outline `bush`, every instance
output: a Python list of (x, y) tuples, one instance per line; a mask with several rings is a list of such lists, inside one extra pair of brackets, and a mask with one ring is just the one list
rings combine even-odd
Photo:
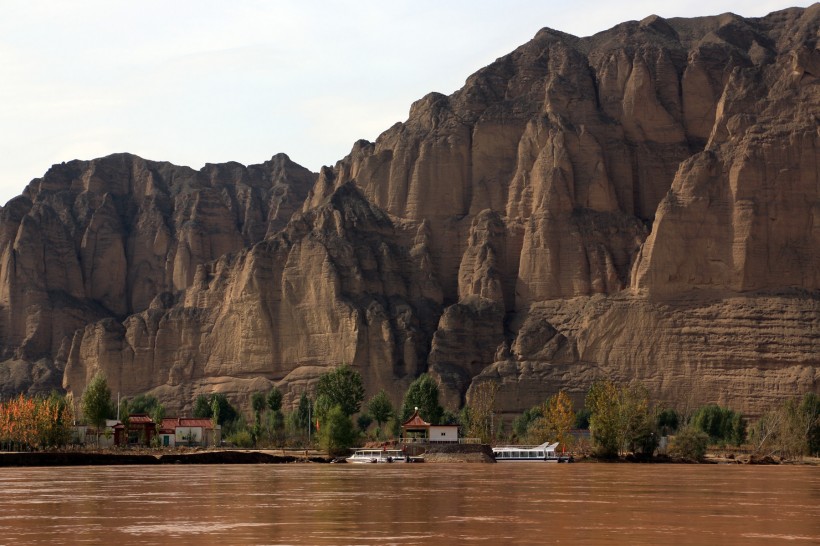
[(234, 431), (230, 436), (227, 437), (227, 442), (237, 447), (248, 448), (253, 447), (254, 443), (253, 437), (250, 431), (246, 429)]
[(700, 460), (704, 457), (709, 440), (709, 436), (704, 432), (693, 426), (687, 426), (678, 432), (671, 440), (669, 448), (669, 453), (674, 456), (694, 460)]

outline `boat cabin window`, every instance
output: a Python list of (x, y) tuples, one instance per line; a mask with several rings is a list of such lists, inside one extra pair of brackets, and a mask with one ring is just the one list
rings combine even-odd
[(540, 458), (544, 458), (544, 452), (542, 451), (538, 451), (537, 453), (537, 457)]

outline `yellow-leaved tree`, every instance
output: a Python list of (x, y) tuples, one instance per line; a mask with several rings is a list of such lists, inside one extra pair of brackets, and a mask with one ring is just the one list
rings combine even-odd
[(550, 397), (543, 405), (542, 417), (538, 419), (531, 429), (531, 436), (536, 443), (541, 443), (549, 441), (558, 441), (562, 447), (570, 448), (575, 440), (570, 432), (575, 422), (575, 414), (572, 401), (563, 389), (557, 394)]

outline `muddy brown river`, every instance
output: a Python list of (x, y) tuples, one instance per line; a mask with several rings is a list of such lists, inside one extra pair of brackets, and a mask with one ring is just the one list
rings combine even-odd
[(493, 544), (693, 544), (820, 544), (820, 468), (801, 466), (747, 466), (514, 463), (510, 464), (330, 465), (313, 464), (132, 466), (0, 469), (0, 544), (198, 544), (326, 545)]

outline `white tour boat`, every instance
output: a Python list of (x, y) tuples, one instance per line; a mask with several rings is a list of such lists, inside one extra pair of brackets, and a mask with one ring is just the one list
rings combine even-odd
[(500, 446), (492, 448), (494, 457), (497, 462), (571, 462), (572, 458), (569, 456), (556, 454), (556, 449), (559, 444), (558, 442), (552, 443), (546, 442), (537, 446)]
[(372, 449), (360, 449), (355, 451), (354, 454), (345, 460), (349, 463), (379, 463), (410, 462), (409, 457), (401, 450), (393, 450), (374, 448)]

